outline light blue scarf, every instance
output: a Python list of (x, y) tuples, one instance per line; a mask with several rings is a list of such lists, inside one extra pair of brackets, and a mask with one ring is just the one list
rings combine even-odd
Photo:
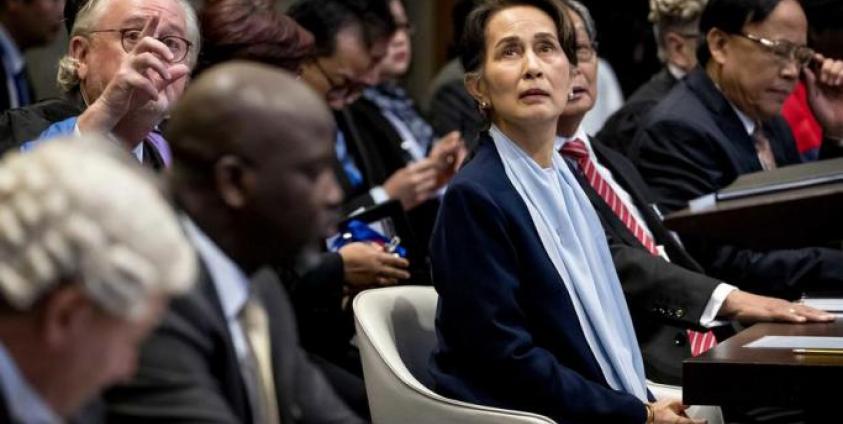
[(606, 380), (612, 388), (634, 395), (643, 402), (648, 402), (643, 363), (627, 306), (599, 219), (582, 189), (560, 155), (552, 154), (552, 167), (544, 169), (497, 128), (493, 126), (490, 133), (503, 163), (506, 175), (525, 202), (545, 250), (564, 283), (578, 317), (582, 330)]

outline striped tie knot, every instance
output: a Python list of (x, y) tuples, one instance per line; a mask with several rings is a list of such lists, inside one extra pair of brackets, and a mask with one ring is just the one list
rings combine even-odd
[(588, 157), (588, 150), (584, 142), (578, 138), (576, 138), (568, 141), (560, 148), (559, 152), (563, 155), (570, 157), (578, 161)]

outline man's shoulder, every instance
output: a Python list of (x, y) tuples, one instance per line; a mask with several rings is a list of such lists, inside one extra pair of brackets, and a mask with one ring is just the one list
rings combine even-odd
[(35, 139), (52, 124), (80, 114), (82, 110), (80, 106), (71, 100), (63, 99), (50, 99), (26, 107), (5, 111), (0, 119), (0, 150), (12, 149), (27, 141)]

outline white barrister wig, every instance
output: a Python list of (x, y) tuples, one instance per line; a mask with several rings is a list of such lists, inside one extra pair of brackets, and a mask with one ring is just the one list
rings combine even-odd
[(708, 0), (650, 0), (650, 12), (648, 17), (651, 23), (657, 24), (667, 21), (682, 21), (689, 22), (699, 18)]
[(89, 298), (109, 313), (131, 319), (142, 315), (152, 295), (175, 295), (188, 291), (196, 278), (196, 256), (178, 223), (176, 215), (152, 176), (126, 158), (127, 154), (97, 137), (86, 136), (73, 139), (60, 139), (42, 144), (31, 152), (7, 154), (0, 163), (0, 301), (17, 310), (25, 311), (63, 282), (79, 283)]

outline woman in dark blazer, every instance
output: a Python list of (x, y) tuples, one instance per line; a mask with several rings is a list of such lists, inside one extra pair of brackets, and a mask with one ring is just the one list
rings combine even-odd
[(555, 0), (491, 0), (480, 5), (467, 20), (462, 61), (467, 71), (466, 86), (492, 124), (469, 162), (452, 181), (442, 203), (431, 245), (434, 284), (440, 296), (436, 325), (439, 344), (430, 361), (435, 389), (444, 395), (481, 404), (524, 410), (546, 415), (561, 423), (691, 423), (677, 402), (649, 402), (642, 363), (628, 311), (599, 219), (562, 158), (554, 152), (556, 122), (565, 106), (570, 89), (571, 65), (575, 61), (571, 29)]

